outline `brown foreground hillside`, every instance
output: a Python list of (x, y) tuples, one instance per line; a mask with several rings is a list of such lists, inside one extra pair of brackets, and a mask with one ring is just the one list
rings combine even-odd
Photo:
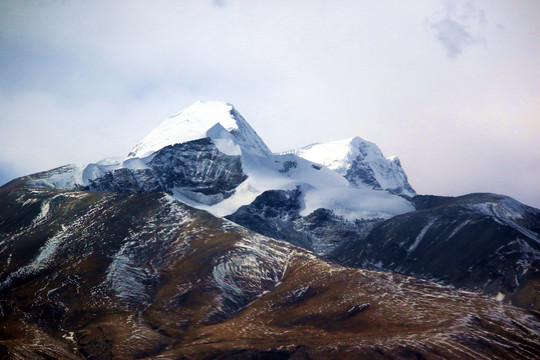
[(164, 194), (123, 194), (55, 191), (27, 185), (23, 178), (0, 188), (0, 350), (0, 359), (464, 359), (540, 359), (540, 318), (538, 313), (506, 305), (486, 296), (457, 290), (402, 275), (342, 267), (323, 261), (305, 250), (249, 231), (228, 221), (189, 207)]

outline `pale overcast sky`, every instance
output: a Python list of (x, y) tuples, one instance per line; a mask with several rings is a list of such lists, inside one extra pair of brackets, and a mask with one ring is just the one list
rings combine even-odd
[(124, 154), (162, 120), (198, 100), (220, 100), (233, 103), (274, 152), (357, 135), (378, 145), (386, 156), (398, 154), (413, 186), (420, 194), (457, 195), (473, 192), (494, 192), (508, 195), (540, 209), (540, 0), (408, 1), (349, 1), (185, 0), (119, 1), (1, 0), (0, 5), (0, 181), (70, 163), (85, 163)]

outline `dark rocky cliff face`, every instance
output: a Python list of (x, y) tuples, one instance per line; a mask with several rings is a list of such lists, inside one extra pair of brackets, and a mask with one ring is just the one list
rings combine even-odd
[[(22, 178), (0, 188), (0, 270), (0, 357), (17, 359), (135, 359), (139, 358), (218, 359), (321, 359), (384, 358), (401, 359), (420, 358), (493, 358), (516, 359), (540, 357), (538, 346), (540, 323), (538, 314), (502, 304), (486, 297), (460, 291), (400, 275), (342, 267), (325, 262), (305, 250), (249, 231), (228, 221), (191, 208), (163, 193), (137, 194), (53, 190), (29, 185), (30, 178)], [(278, 195), (291, 202), (284, 209), (295, 210), (293, 193)], [(317, 222), (329, 220), (326, 213), (317, 213)], [(265, 215), (274, 215), (269, 208)]]
[(349, 222), (335, 215), (327, 209), (319, 209), (304, 217), (300, 216), (300, 211), (303, 205), (301, 189), (297, 189), (288, 191), (278, 190), (266, 191), (255, 199), (250, 205), (240, 207), (237, 211), (226, 218), (251, 230), (267, 236), (286, 241), (290, 243), (310, 250), (320, 256), (330, 259), (334, 259), (334, 252), (346, 243), (354, 240), (363, 239), (376, 224), (383, 219), (360, 220)]
[(376, 180), (375, 175), (369, 163), (366, 163), (362, 157), (360, 157), (352, 161), (351, 166), (344, 176), (351, 184), (359, 186), (364, 184), (374, 189), (382, 190), (382, 188), (378, 181)]
[(226, 217), (226, 218), (251, 230), (266, 236), (284, 240), (307, 249), (312, 250), (312, 245), (308, 235), (295, 229), (295, 222), (301, 218), (299, 214), (301, 203), (301, 191), (298, 189), (290, 191), (274, 190), (267, 191), (257, 197), (250, 205), (242, 206), (234, 213)]
[(185, 143), (168, 146), (156, 152), (147, 163), (148, 169), (133, 169), (123, 168), (109, 172), (94, 180), (88, 185), (87, 190), (96, 191), (110, 191), (128, 193), (150, 193), (160, 191), (170, 192), (176, 188), (181, 188), (182, 195), (205, 204), (213, 204), (219, 202), (232, 195), (236, 187), (248, 177), (243, 172), (240, 156), (233, 156), (224, 154), (217, 149), (210, 138), (206, 138)]

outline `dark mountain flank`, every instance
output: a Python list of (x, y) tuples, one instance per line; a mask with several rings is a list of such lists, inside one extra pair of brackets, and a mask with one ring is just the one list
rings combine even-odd
[(417, 210), (387, 219), (359, 219), (349, 222), (325, 209), (320, 209), (305, 217), (300, 217), (301, 197), (298, 191), (286, 192), (273, 191), (262, 194), (252, 204), (242, 207), (227, 218), (254, 231), (304, 247), (331, 261), (344, 265), (400, 273), (431, 280), (469, 290), (477, 290), (523, 307), (540, 310), (540, 284), (538, 274), (540, 270), (540, 211), (522, 204), (508, 197), (492, 194), (473, 194), (457, 197), (416, 196), (411, 199)]
[(538, 279), (540, 267), (540, 211), (522, 204), (508, 197), (492, 194), (470, 194), (459, 197), (416, 196), (413, 200), (418, 210), (394, 217), (376, 226), (365, 239), (348, 242), (336, 257), (342, 264), (387, 270), (435, 280), (461, 288), (474, 289), (503, 299), (508, 298), (516, 305), (540, 310), (540, 290)]

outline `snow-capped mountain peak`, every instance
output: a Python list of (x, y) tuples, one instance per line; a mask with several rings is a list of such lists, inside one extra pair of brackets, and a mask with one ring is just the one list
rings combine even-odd
[(259, 196), (268, 191), (300, 191), (297, 216), (306, 216), (321, 208), (326, 209), (347, 220), (382, 218), (388, 218), (414, 209), (410, 202), (396, 195), (405, 193), (401, 183), (391, 184), (392, 176), (397, 177), (394, 163), (385, 159), (376, 145), (357, 137), (337, 142), (308, 146), (303, 150), (334, 157), (317, 158), (316, 164), (300, 150), (301, 156), (294, 154), (273, 154), (247, 122), (230, 104), (219, 102), (198, 102), (164, 121), (134, 147), (126, 159), (93, 163), (82, 167), (64, 169), (58, 172), (48, 174), (41, 182), (48, 186), (64, 188), (80, 187), (93, 191), (109, 191), (135, 193), (167, 192), (191, 206), (208, 211), (220, 217), (234, 213), (242, 206), (250, 204)]
[(407, 177), (401, 166), (399, 159), (396, 157), (385, 158), (378, 146), (357, 136), (345, 139), (323, 143), (315, 143), (302, 148), (286, 152), (293, 153), (310, 161), (318, 163), (327, 167), (332, 170), (336, 171), (347, 179), (351, 185), (363, 188), (369, 188), (385, 190), (398, 194), (411, 195), (415, 195), (415, 192), (408, 182)]
[[(265, 156), (271, 153), (267, 146), (247, 122), (231, 104), (215, 101), (203, 102), (199, 101), (162, 122), (131, 150), (127, 157), (144, 157), (167, 146), (205, 138), (210, 138), (220, 140), (215, 144), (226, 153), (234, 152), (234, 145), (239, 145), (242, 149), (250, 151), (257, 155)], [(232, 147), (230, 141), (234, 143)]]

